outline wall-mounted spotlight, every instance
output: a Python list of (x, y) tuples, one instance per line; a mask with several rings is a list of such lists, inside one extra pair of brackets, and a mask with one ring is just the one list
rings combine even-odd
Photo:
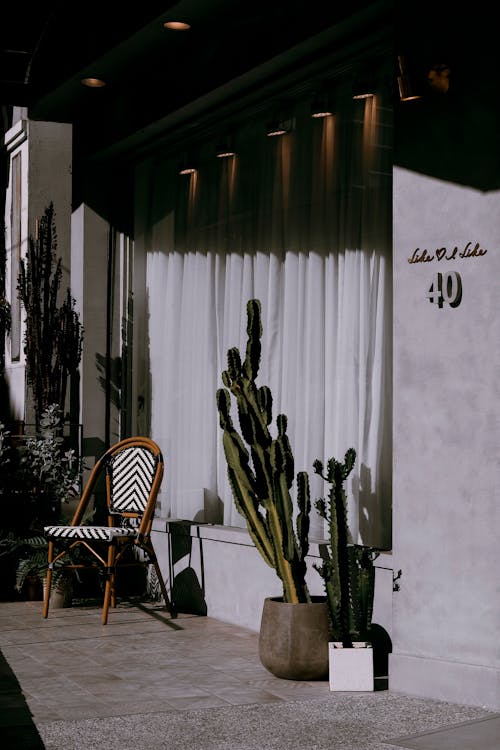
[(421, 98), (421, 93), (415, 88), (415, 77), (410, 72), (409, 67), (405, 58), (403, 55), (398, 55), (398, 74), (397, 79), (400, 101), (409, 101)]
[(106, 86), (106, 82), (102, 79), (97, 77), (93, 77), (89, 76), (90, 77), (85, 77), (81, 79), (81, 84), (89, 88), (101, 88)]
[(442, 94), (449, 92), (450, 82), (450, 66), (445, 62), (433, 64), (428, 71), (427, 80), (430, 88), (435, 92)]
[(190, 29), (191, 27), (190, 23), (183, 21), (172, 20), (168, 20), (163, 23), (163, 26), (167, 29), (178, 31), (185, 31)]
[(269, 137), (280, 136), (285, 134), (291, 131), (293, 127), (293, 122), (291, 118), (287, 119), (274, 118), (266, 124), (266, 135)]
[(374, 96), (375, 92), (375, 80), (372, 72), (364, 69), (355, 73), (352, 84), (352, 98), (356, 100), (368, 98)]
[(314, 98), (311, 104), (311, 118), (324, 118), (335, 114), (335, 108), (333, 100), (333, 97), (326, 93), (317, 93)]
[(194, 160), (183, 157), (179, 165), (178, 170), (179, 175), (190, 175), (197, 172), (197, 167)]
[(221, 159), (233, 157), (236, 155), (231, 139), (229, 137), (225, 137), (218, 142), (216, 146), (216, 157)]
[(266, 135), (269, 137), (279, 136), (285, 134), (287, 130), (283, 122), (279, 120), (272, 120), (267, 123), (266, 128)]

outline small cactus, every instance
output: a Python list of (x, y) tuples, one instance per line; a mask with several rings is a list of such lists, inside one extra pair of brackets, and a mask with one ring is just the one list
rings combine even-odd
[[(257, 387), (255, 381), (260, 367), (262, 326), (260, 300), (253, 299), (247, 302), (247, 342), (245, 359), (242, 363), (238, 348), (229, 349), (227, 357), (228, 366), (221, 376), (225, 387), (217, 390), (216, 399), (223, 436), (223, 443), (228, 469), (228, 476), (237, 510), (246, 520), (249, 533), (265, 562), (275, 569), (282, 582), (284, 602), (291, 603), (312, 601), (305, 581), (308, 544), (310, 504), (309, 478), (307, 472), (299, 472), (296, 478), (298, 511), (294, 529), (293, 516), (294, 511), (290, 492), (294, 479), (294, 460), (287, 432), (287, 417), (282, 413), (276, 418), (277, 436), (273, 438), (269, 430), (272, 420), (272, 394), (267, 386)], [(235, 428), (230, 413), (232, 395), (236, 400), (241, 436)]]
[(326, 474), (321, 461), (316, 460), (313, 465), (314, 471), (330, 484), (328, 503), (323, 497), (315, 500), (315, 506), (321, 517), (327, 521), (329, 534), (329, 547), (321, 547), (322, 564), (313, 566), (323, 578), (330, 620), (331, 640), (342, 642), (345, 648), (351, 648), (354, 641), (369, 641), (373, 604), (375, 580), (375, 572), (373, 561), (379, 554), (374, 548), (353, 544), (349, 530), (347, 514), (347, 501), (344, 485), (354, 466), (356, 456), (355, 449), (347, 449), (343, 463), (333, 458), (328, 459)]

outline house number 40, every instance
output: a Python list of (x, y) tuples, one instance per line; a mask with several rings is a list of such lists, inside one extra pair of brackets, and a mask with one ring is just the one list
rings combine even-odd
[(437, 305), (442, 309), (443, 303), (447, 303), (450, 307), (455, 308), (460, 304), (462, 297), (462, 287), (461, 278), (458, 272), (449, 272), (445, 273), (435, 272), (432, 283), (426, 295), (430, 302)]

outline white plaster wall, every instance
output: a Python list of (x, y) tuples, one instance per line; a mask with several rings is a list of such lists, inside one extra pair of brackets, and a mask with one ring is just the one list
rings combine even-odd
[[(192, 542), (190, 555), (180, 560), (173, 567), (172, 562), (168, 521), (155, 519), (152, 537), (153, 544), (168, 588), (172, 583), (172, 578), (188, 566), (192, 567), (203, 590), (208, 616), (259, 632), (262, 608), (265, 597), (282, 595), (281, 583), (274, 570), (266, 565), (250, 538), (246, 529), (208, 524), (191, 524), (190, 531)], [(390, 637), (392, 625), (392, 583), (391, 554), (382, 553), (377, 560), (373, 622), (384, 628)], [(318, 544), (311, 541), (308, 559), (307, 582), (311, 595), (324, 595), (323, 580), (312, 565), (320, 563)]]
[[(12, 234), (11, 217), (13, 194), (12, 160), (17, 154), (21, 158), (21, 254), (25, 253), (27, 244), (28, 228), (28, 172), (29, 152), (27, 136), (27, 122), (19, 117), (5, 135), (4, 141), (9, 160), (9, 174), (6, 194), (4, 220), (5, 226), (6, 260), (6, 292), (7, 298), (12, 305), (13, 298), (13, 286), (15, 282), (12, 278)], [(23, 324), (21, 319), (21, 343), (20, 360), (11, 361), (11, 338), (7, 337), (5, 357), (5, 372), (9, 403), (10, 413), (13, 420), (25, 421), (25, 368), (22, 341), (24, 334)]]
[[(500, 194), (486, 193), (398, 169), (394, 170), (394, 401), (393, 504), (394, 570), (401, 569), (400, 590), (393, 596), (393, 651), (390, 664), (390, 687), (394, 690), (442, 699), (500, 708), (500, 650), (497, 642), (500, 623), (500, 582), (497, 559), (500, 512), (500, 322), (499, 311), (500, 273)], [(459, 306), (431, 304), (426, 295), (435, 273), (459, 272), (464, 292)], [(458, 257), (468, 243), (488, 251), (481, 256)], [(431, 261), (408, 263), (416, 248), (427, 251)], [(459, 251), (447, 261), (456, 245)]]
[(91, 464), (92, 458), (101, 453), (104, 445), (105, 427), (105, 389), (99, 378), (104, 378), (104, 371), (98, 369), (96, 362), (96, 354), (104, 356), (106, 352), (107, 253), (108, 249), (109, 226), (107, 221), (85, 204), (81, 204), (73, 213), (72, 222), (72, 277), (74, 294), (78, 302), (77, 306), (84, 331), (82, 358), (80, 367), (81, 377), (81, 395), (80, 402), (83, 408), (82, 421), (84, 428), (83, 450), (87, 463)]
[[(57, 255), (62, 258), (61, 301), (70, 281), (72, 173), (72, 126), (68, 124), (28, 120), (23, 118), (26, 114), (24, 108), (15, 108), (13, 126), (5, 135), (6, 148), (11, 160), (16, 154), (21, 154), (21, 253), (25, 255), (29, 236), (35, 236), (36, 221), (40, 219), (50, 202), (54, 204), (57, 239)], [(8, 384), (11, 414), (13, 418), (33, 421), (29, 400), (25, 400), (25, 373), (22, 340), (20, 362), (9, 362), (10, 346), (7, 346), (6, 379)], [(10, 253), (11, 233), (10, 228), (12, 195), (10, 174), (6, 197), (5, 217), (7, 258), (6, 273), (10, 276)], [(20, 336), (24, 338), (24, 325)]]
[(72, 126), (68, 124), (28, 120), (29, 168), (28, 178), (29, 184), (29, 233), (35, 235), (35, 224), (51, 201), (54, 205), (54, 215), (57, 237), (57, 255), (62, 258), (63, 277), (61, 283), (61, 299), (70, 283), (71, 228), (72, 172)]

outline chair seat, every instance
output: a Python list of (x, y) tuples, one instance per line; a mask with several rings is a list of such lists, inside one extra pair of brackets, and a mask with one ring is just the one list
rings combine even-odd
[(84, 540), (112, 542), (115, 539), (124, 537), (133, 538), (137, 536), (137, 532), (135, 529), (123, 527), (93, 526), (78, 525), (74, 526), (56, 525), (44, 527), (45, 536), (49, 539), (63, 539)]

